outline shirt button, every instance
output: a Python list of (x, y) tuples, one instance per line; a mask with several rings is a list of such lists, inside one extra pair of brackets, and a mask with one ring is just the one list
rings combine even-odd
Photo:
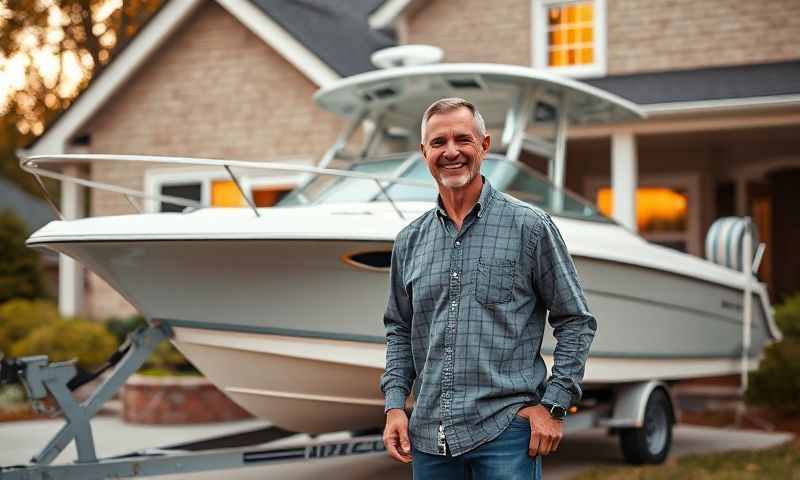
[(461, 242), (460, 241), (456, 241), (455, 244), (456, 247), (460, 247), (461, 246)]

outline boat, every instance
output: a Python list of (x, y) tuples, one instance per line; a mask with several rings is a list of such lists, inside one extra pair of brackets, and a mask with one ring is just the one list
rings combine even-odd
[[(475, 102), (484, 116), (495, 144), (481, 168), (494, 187), (548, 212), (554, 219), (573, 258), (599, 328), (590, 353), (584, 383), (586, 391), (654, 379), (668, 381), (739, 373), (743, 354), (752, 369), (765, 345), (781, 337), (773, 320), (766, 287), (752, 274), (647, 242), (641, 236), (599, 213), (592, 204), (563, 189), (567, 125), (633, 120), (643, 116), (635, 104), (588, 85), (522, 66), (445, 63), (394, 67), (348, 77), (316, 92), (315, 101), (321, 108), (347, 119), (348, 126), (316, 167), (231, 160), (84, 154), (30, 157), (20, 163), (31, 173), (133, 196), (146, 194), (56, 173), (53, 167), (64, 162), (134, 161), (225, 168), (236, 181), (255, 171), (304, 172), (304, 182), (274, 208), (201, 208), (184, 199), (165, 197), (159, 199), (188, 207), (181, 213), (143, 213), (53, 221), (31, 235), (27, 242), (32, 247), (49, 249), (72, 257), (108, 282), (152, 323), (170, 327), (173, 343), (198, 369), (241, 407), (287, 430), (311, 433), (377, 428), (385, 422), (379, 380), (386, 361), (382, 317), (388, 290), (388, 271), (393, 241), (402, 228), (435, 205), (436, 188), (418, 151), (420, 114), (436, 98), (456, 96)], [(546, 176), (529, 166), (526, 158), (543, 158), (548, 166)], [(553, 337), (546, 332), (542, 351), (548, 365), (552, 359)], [(743, 310), (748, 304), (751, 321), (745, 322)], [(751, 342), (743, 344), (743, 328)]]

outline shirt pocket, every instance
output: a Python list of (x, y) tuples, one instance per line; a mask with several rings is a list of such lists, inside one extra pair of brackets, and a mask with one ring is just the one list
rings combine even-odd
[(495, 305), (510, 302), (512, 298), (516, 261), (507, 259), (490, 257), (479, 257), (475, 274), (475, 296), (477, 301), (484, 305)]

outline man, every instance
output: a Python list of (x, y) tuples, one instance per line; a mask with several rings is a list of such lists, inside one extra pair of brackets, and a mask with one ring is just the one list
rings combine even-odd
[[(390, 293), (384, 318), (387, 342), (386, 368), (381, 381), (387, 415), (384, 439), (389, 455), (399, 461), (412, 464), (414, 479), (463, 479), (468, 472), (475, 479), (541, 478), (540, 456), (556, 451), (563, 435), (561, 423), (567, 408), (581, 397), (580, 383), (596, 323), (588, 308), (573, 264), (557, 228), (546, 213), (496, 191), (480, 174), (481, 163), (492, 144), (481, 115), (471, 103), (455, 97), (436, 101), (424, 113), (421, 128), (421, 151), (439, 190), (438, 207), (419, 217), (398, 234), (392, 254)], [(539, 352), (548, 313), (557, 341), (551, 378), (546, 381), (547, 369)], [(403, 408), (413, 383), (415, 404), (410, 422)]]

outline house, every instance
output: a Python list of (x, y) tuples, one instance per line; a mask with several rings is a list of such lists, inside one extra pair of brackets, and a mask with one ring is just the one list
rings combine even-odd
[[(364, 0), (341, 2), (318, 0), (170, 0), (62, 116), (29, 149), (28, 154), (72, 152), (151, 154), (314, 163), (343, 126), (336, 118), (315, 108), (310, 97), (317, 88), (343, 77), (370, 70), (369, 55), (375, 50), (396, 44), (417, 43), (442, 47), (447, 62), (492, 62), (525, 65), (580, 79), (640, 104), (649, 118), (629, 123), (572, 128), (568, 141), (566, 187), (598, 203), (601, 209), (650, 240), (701, 256), (706, 231), (717, 216), (751, 215), (768, 250), (760, 273), (777, 301), (800, 288), (800, 258), (790, 250), (800, 235), (800, 191), (800, 145), (795, 140), (800, 123), (800, 4), (794, 0), (737, 1), (733, 0), (502, 0), (487, 2), (476, 0)], [(98, 180), (225, 205), (239, 201), (223, 171), (184, 170), (123, 165), (80, 164), (63, 167)], [(118, 313), (130, 307), (101, 280), (91, 276), (85, 310), (97, 317)], [(62, 311), (80, 309), (82, 271), (68, 259), (62, 259), (61, 297)], [(264, 177), (247, 186), (267, 206), (299, 180), (291, 176)], [(130, 213), (131, 207), (122, 195), (93, 193), (89, 207), (90, 214)], [(82, 215), (77, 190), (63, 190), (62, 202), (71, 215)], [(529, 154), (522, 161), (542, 170), (541, 159)]]

